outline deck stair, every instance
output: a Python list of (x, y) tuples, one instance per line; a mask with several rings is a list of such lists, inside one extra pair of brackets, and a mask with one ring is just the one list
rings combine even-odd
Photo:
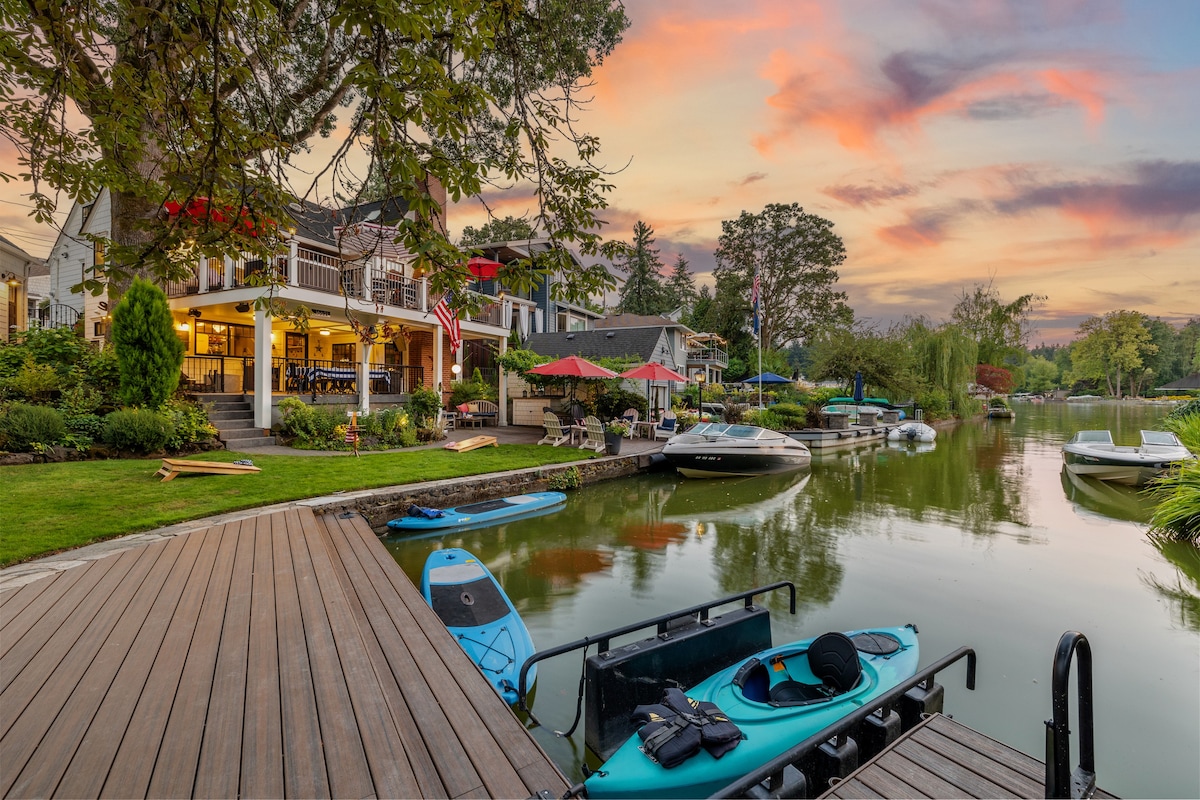
[(228, 450), (242, 451), (276, 444), (275, 436), (264, 434), (264, 429), (254, 426), (254, 412), (250, 401), (243, 394), (213, 394), (204, 396), (203, 402), (208, 409), (209, 420), (218, 430), (218, 437)]

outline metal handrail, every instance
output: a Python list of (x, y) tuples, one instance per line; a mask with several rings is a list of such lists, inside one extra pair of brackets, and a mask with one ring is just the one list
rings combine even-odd
[(601, 652), (609, 649), (611, 638), (654, 626), (660, 635), (671, 629), (668, 623), (681, 618), (699, 614), (698, 621), (703, 623), (709, 619), (709, 612), (712, 608), (743, 600), (746, 608), (752, 608), (754, 596), (785, 587), (790, 591), (790, 614), (796, 614), (796, 592), (794, 584), (789, 581), (781, 581), (772, 584), (743, 592), (720, 599), (626, 625), (594, 636), (590, 636), (538, 652), (526, 659), (520, 670), (517, 690), (519, 709), (523, 711), (529, 710), (526, 704), (527, 686), (527, 675), (532, 666), (542, 660), (596, 644)]
[[(1052, 689), (1053, 719), (1046, 721), (1046, 755), (1045, 798), (1088, 798), (1093, 796), (1096, 784), (1095, 768), (1092, 663), (1090, 644), (1082, 632), (1068, 631), (1060, 637), (1053, 664)], [(1079, 710), (1080, 744), (1080, 765), (1073, 775), (1070, 770), (1070, 741), (1068, 693), (1071, 662), (1077, 653), (1079, 664), (1077, 687)]]
[(963, 658), (967, 659), (966, 689), (974, 691), (977, 658), (973, 648), (961, 647), (885, 693), (875, 698), (833, 724), (814, 734), (757, 769), (711, 795), (715, 798), (744, 797), (750, 788), (770, 778), (777, 784), (785, 768), (802, 760), (824, 743), (836, 737), (846, 735), (868, 717), (896, 703), (907, 691), (921, 684), (932, 684), (937, 673)]

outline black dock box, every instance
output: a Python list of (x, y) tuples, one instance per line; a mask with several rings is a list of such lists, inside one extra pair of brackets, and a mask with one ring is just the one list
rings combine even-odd
[(617, 647), (586, 658), (586, 687), (585, 742), (601, 759), (607, 759), (637, 728), (629, 719), (636, 705), (658, 702), (665, 688), (675, 687), (687, 689), (716, 672), (771, 646), (770, 616), (766, 608), (750, 605), (701, 622), (691, 616), (685, 617), (657, 636)]

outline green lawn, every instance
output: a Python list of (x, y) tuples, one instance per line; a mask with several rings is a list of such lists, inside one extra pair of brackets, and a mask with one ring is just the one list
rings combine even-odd
[[(0, 566), (113, 537), (219, 513), (346, 491), (459, 477), (582, 460), (588, 457), (578, 450), (506, 444), (498, 448), (487, 447), (464, 454), (435, 449), (341, 457), (249, 455), (262, 472), (236, 476), (184, 474), (164, 483), (156, 475), (160, 460), (109, 460), (0, 467)], [(225, 451), (194, 457), (199, 460), (230, 461), (249, 456)]]

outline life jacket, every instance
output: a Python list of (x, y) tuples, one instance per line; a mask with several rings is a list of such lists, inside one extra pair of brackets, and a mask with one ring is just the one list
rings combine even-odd
[(679, 765), (698, 752), (703, 747), (713, 758), (718, 758), (738, 745), (743, 736), (739, 728), (713, 703), (694, 700), (677, 688), (665, 689), (660, 703), (636, 706), (632, 716), (634, 722), (644, 723), (637, 733), (643, 742), (642, 749), (646, 755), (668, 769)]

